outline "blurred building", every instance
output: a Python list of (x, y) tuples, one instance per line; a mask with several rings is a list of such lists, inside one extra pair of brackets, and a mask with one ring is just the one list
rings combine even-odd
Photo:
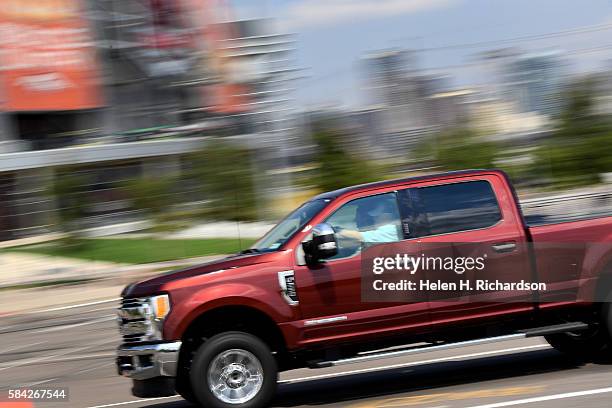
[(67, 0), (26, 2), (18, 0), (7, 0), (0, 3), (0, 110), (2, 114), (0, 125), (3, 140), (0, 150), (9, 151), (30, 147), (36, 149), (60, 147), (72, 144), (79, 139), (86, 139), (99, 134), (105, 103), (101, 81), (101, 66), (96, 55), (95, 40), (86, 17), (83, 3), (76, 0)]
[[(249, 147), (254, 154), (254, 171), (257, 175), (256, 183), (261, 203), (265, 197), (274, 196), (281, 199), (292, 194), (294, 186), (291, 167), (295, 164), (302, 162), (305, 155), (309, 153), (307, 140), (298, 128), (298, 119), (295, 107), (294, 92), (300, 71), (294, 65), (295, 40), (293, 35), (276, 31), (276, 21), (269, 19), (254, 19), (220, 23), (212, 28), (234, 33), (233, 37), (224, 39), (218, 43), (218, 52), (226, 59), (225, 70), (227, 81), (235, 85), (238, 92), (234, 94), (241, 99), (238, 103), (239, 111), (223, 116), (239, 126), (238, 131), (234, 131), (228, 139), (240, 145)], [(272, 216), (270, 208), (265, 206), (260, 208), (259, 217), (264, 218)]]
[(563, 86), (566, 73), (564, 60), (559, 52), (552, 51), (537, 53), (524, 53), (516, 49), (504, 49), (487, 52), (483, 57), (490, 63), (496, 84), (494, 86), (500, 98), (515, 105), (516, 110), (523, 113), (532, 112), (551, 117), (559, 113), (562, 105), (560, 94)]
[(454, 89), (449, 91), (434, 93), (428, 97), (429, 120), (431, 121), (431, 124), (436, 126), (441, 130), (454, 128), (465, 124), (469, 118), (468, 103), (474, 91), (470, 89)]
[(208, 74), (193, 40), (198, 30), (187, 23), (185, 10), (178, 6), (178, 2), (157, 1), (111, 0), (89, 0), (89, 17), (97, 34), (99, 54), (104, 68), (104, 84), (108, 103), (106, 128), (107, 134), (117, 137), (146, 137), (167, 126), (179, 126), (188, 122), (181, 114), (191, 107), (202, 106), (195, 84), (199, 85), (207, 80)]
[(612, 61), (608, 61), (606, 65), (607, 69), (595, 75), (595, 79), (597, 84), (596, 95), (596, 108), (598, 113), (612, 116)]
[(416, 65), (416, 58), (414, 53), (404, 50), (391, 50), (387, 51), (374, 52), (364, 56), (363, 61), (366, 86), (370, 100), (373, 105), (378, 105), (385, 106), (406, 104), (414, 100), (417, 91), (409, 82), (417, 70)]
[[(288, 157), (301, 152), (291, 95), (297, 75), (291, 56), (294, 41), (291, 35), (277, 33), (271, 20), (232, 21), (230, 9), (221, 1), (189, 0), (178, 2), (167, 0), (40, 0), (5, 8), (0, 3), (0, 32), (14, 34), (12, 38), (0, 37), (0, 81), (2, 85), (0, 115), (0, 239), (16, 238), (53, 230), (56, 209), (66, 204), (49, 197), (49, 190), (61, 172), (87, 175), (87, 184), (80, 187), (89, 202), (84, 226), (91, 227), (142, 222), (142, 214), (118, 192), (125, 181), (147, 176), (177, 175), (185, 166), (184, 157), (203, 146), (207, 136), (221, 136), (256, 151), (255, 163), (265, 174), (287, 165)], [(37, 19), (27, 22), (28, 13), (40, 15), (39, 4), (48, 14), (49, 22), (59, 30), (48, 46), (42, 45), (44, 32)], [(258, 186), (261, 191), (288, 188), (287, 177), (271, 176)], [(34, 65), (26, 70), (16, 61), (19, 53)], [(60, 6), (69, 16), (53, 13), (50, 4)], [(190, 200), (189, 194), (180, 194), (180, 200)], [(16, 21), (25, 26), (15, 32)], [(51, 52), (59, 53), (54, 60), (49, 57)], [(29, 93), (17, 88), (27, 86)]]
[[(371, 104), (369, 109), (361, 113), (368, 116), (368, 131), (372, 131), (368, 145), (374, 147), (369, 153), (379, 157), (405, 156), (426, 138), (436, 132), (456, 124), (460, 119), (461, 97), (460, 93), (449, 93), (448, 77), (437, 75), (429, 75), (418, 70), (414, 52), (397, 50), (372, 53), (364, 57), (365, 87)], [(376, 130), (372, 126), (375, 122)]]
[(538, 114), (534, 112), (517, 112), (512, 104), (505, 101), (489, 97), (485, 94), (474, 94), (470, 99), (467, 107), (470, 124), (480, 133), (492, 136), (499, 135), (507, 135), (537, 132), (546, 129), (549, 124), (547, 117)]

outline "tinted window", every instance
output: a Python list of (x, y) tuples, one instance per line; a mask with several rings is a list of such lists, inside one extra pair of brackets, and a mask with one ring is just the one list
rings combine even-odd
[(419, 188), (414, 191), (418, 196), (422, 210), (426, 216), (429, 235), (441, 234), (460, 231), (485, 228), (493, 225), (501, 219), (501, 213), (493, 191), (489, 183), (485, 181), (477, 181)]

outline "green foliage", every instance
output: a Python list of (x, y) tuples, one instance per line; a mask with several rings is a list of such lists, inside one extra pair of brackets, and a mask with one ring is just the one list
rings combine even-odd
[(417, 151), (417, 156), (433, 159), (439, 165), (448, 170), (459, 170), (481, 168), (490, 168), (494, 167), (494, 160), (498, 149), (495, 143), (486, 140), (468, 127), (462, 127), (455, 129), (440, 133), (419, 147)]
[(86, 203), (85, 195), (83, 191), (83, 187), (88, 184), (88, 178), (72, 171), (71, 169), (61, 168), (56, 171), (56, 176), (48, 190), (49, 195), (54, 196), (59, 207), (57, 213), (60, 226), (64, 232), (69, 232), (75, 228), (75, 222), (83, 216), (85, 211)]
[(322, 191), (328, 191), (353, 185), (375, 181), (381, 179), (384, 173), (384, 168), (379, 165), (376, 165), (348, 152), (342, 148), (341, 140), (346, 137), (342, 132), (326, 129), (321, 129), (314, 134), (314, 140), (317, 145), (317, 153), (316, 157), (319, 166), (318, 170), (307, 182), (315, 186)]
[(76, 172), (74, 168), (66, 167), (56, 168), (55, 175), (52, 183), (47, 190), (47, 194), (55, 200), (57, 206), (56, 219), (59, 228), (64, 235), (62, 239), (62, 244), (66, 247), (74, 248), (85, 246), (84, 242), (78, 234), (81, 229), (80, 220), (84, 217), (87, 204), (85, 186), (89, 184), (89, 178)]
[(581, 80), (571, 85), (563, 95), (566, 104), (558, 119), (558, 124), (556, 129), (545, 143), (539, 147), (536, 153), (536, 161), (534, 170), (538, 173), (548, 176), (554, 184), (553, 187), (560, 188), (591, 184), (600, 182), (600, 174), (612, 171), (612, 124), (609, 118), (597, 113), (594, 107), (594, 102), (596, 83), (590, 80)]
[(257, 219), (255, 188), (253, 179), (254, 175), (251, 151), (220, 140), (213, 140), (207, 144), (205, 148), (190, 157), (192, 166), (189, 177), (195, 180), (204, 199), (208, 202), (206, 216), (213, 219), (245, 221)]
[(172, 188), (174, 181), (172, 178), (167, 177), (163, 178), (143, 178), (130, 180), (124, 183), (123, 189), (127, 196), (131, 198), (134, 206), (139, 209), (147, 211), (155, 218), (159, 217), (172, 202)]

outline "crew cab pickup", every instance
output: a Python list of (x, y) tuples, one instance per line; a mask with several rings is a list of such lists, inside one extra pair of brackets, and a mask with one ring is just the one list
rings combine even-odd
[[(527, 225), (508, 177), (499, 170), (471, 170), (360, 185), (322, 194), (300, 206), (246, 251), (213, 262), (172, 272), (125, 287), (118, 318), (123, 341), (116, 352), (118, 373), (132, 379), (134, 396), (146, 397), (178, 394), (205, 407), (265, 407), (274, 395), (279, 371), (305, 367), (315, 368), (518, 337), (543, 336), (558, 350), (583, 359), (612, 358), (612, 309), (608, 300), (612, 299), (612, 217), (606, 215), (552, 224)], [(478, 245), (479, 254), (486, 258), (486, 270), (464, 273), (465, 279), (483, 277), (489, 282), (529, 282), (527, 291), (489, 287), (484, 293), (415, 290), (421, 300), (381, 299), (373, 302), (364, 299), (364, 254), (372, 248), (363, 243), (401, 247), (407, 253), (427, 255), (458, 253), (461, 243)]]

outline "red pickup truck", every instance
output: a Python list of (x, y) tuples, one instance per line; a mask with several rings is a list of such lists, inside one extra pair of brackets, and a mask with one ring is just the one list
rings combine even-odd
[[(132, 378), (134, 395), (144, 397), (179, 394), (206, 407), (265, 407), (274, 395), (279, 371), (303, 367), (314, 368), (519, 337), (544, 336), (554, 348), (578, 358), (612, 358), (612, 308), (607, 300), (612, 299), (612, 217), (608, 216), (544, 225), (528, 225), (506, 174), (496, 170), (471, 170), (360, 185), (322, 194), (303, 204), (246, 251), (223, 259), (156, 277), (125, 287), (118, 316), (123, 342), (118, 348), (117, 367), (120, 374)], [(379, 300), (375, 302), (363, 300), (364, 242), (402, 246), (418, 253), (453, 253), (455, 243), (477, 243), (487, 261), (485, 275), (489, 281), (529, 282), (528, 290), (508, 291), (489, 287), (483, 294), (416, 290), (422, 301)]]

